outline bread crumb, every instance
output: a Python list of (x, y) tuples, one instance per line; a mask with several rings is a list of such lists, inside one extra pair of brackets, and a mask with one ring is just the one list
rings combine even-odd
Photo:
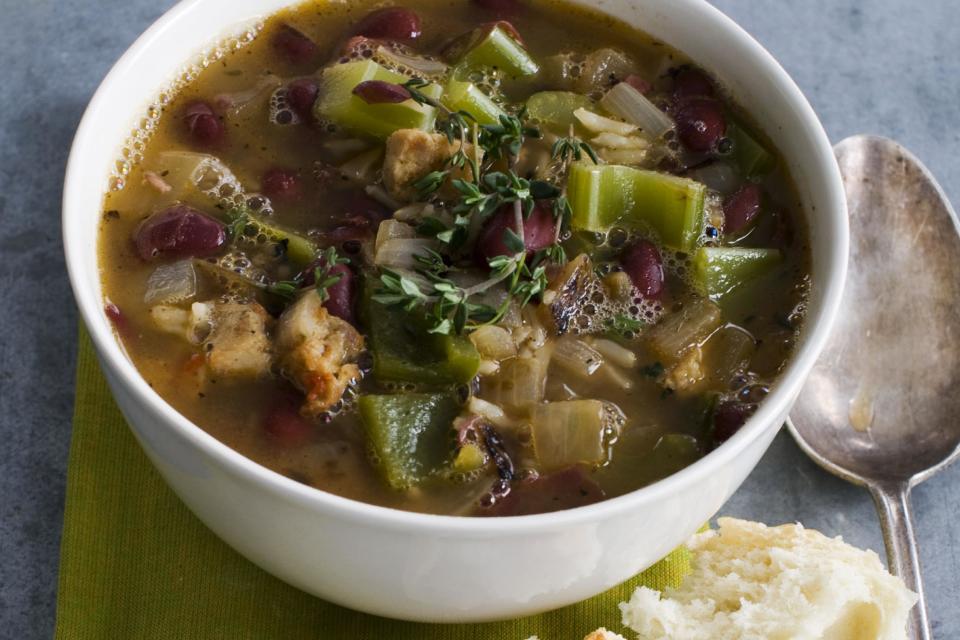
[(602, 627), (587, 635), (583, 640), (627, 640), (622, 636)]
[(794, 523), (776, 527), (730, 518), (720, 518), (719, 529), (695, 535), (687, 544), (692, 554), (692, 571), (678, 588), (660, 592), (644, 587), (637, 588), (628, 603), (620, 603), (624, 624), (646, 640), (906, 640), (905, 627), (908, 613), (918, 598), (900, 580), (887, 572), (876, 553), (849, 546), (839, 537), (832, 539)]

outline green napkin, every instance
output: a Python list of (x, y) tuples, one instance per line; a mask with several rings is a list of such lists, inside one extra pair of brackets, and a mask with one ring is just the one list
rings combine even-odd
[(599, 626), (620, 630), (618, 603), (628, 598), (638, 584), (660, 589), (677, 584), (688, 567), (688, 555), (682, 548), (637, 577), (590, 600), (536, 616), (504, 622), (469, 625), (444, 625), (407, 623), (359, 613), (322, 601), (281, 582), (238, 555), (197, 520), (168, 488), (135, 442), (112, 398), (85, 330), (81, 330), (77, 372), (77, 386), (61, 552), (56, 639), (245, 639), (425, 639), (523, 640), (536, 633), (542, 640), (578, 640)]

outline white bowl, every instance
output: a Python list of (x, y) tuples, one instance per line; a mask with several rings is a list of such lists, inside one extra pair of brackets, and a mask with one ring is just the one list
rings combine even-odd
[(652, 486), (594, 505), (556, 513), (509, 518), (477, 519), (416, 514), (360, 503), (306, 487), (257, 464), (224, 445), (176, 412), (144, 382), (117, 342), (105, 314), (97, 261), (97, 229), (106, 183), (123, 144), (147, 106), (196, 54), (216, 41), (289, 4), (290, 0), (183, 0), (146, 31), (112, 69), (89, 104), (76, 136), (67, 168), (63, 207), (63, 230), (67, 263), (76, 300), (118, 403), (139, 442), (168, 483), (195, 514), (233, 548), (274, 575), (310, 593), (351, 608), (390, 617), (426, 621), (481, 621), (533, 614), (587, 598), (621, 582), (659, 560), (715, 514), (755, 466), (780, 427), (826, 339), (838, 307), (846, 268), (848, 226), (841, 181), (828, 138), (804, 96), (776, 61), (742, 29), (703, 0), (581, 0), (646, 31), (686, 53), (714, 74), (749, 110), (784, 153), (805, 206), (813, 249), (812, 295), (797, 352), (759, 410), (731, 440), (696, 463)]

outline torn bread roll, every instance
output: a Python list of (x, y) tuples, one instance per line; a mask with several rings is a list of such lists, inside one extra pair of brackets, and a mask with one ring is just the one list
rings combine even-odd
[(905, 640), (907, 615), (918, 598), (899, 579), (887, 572), (876, 553), (847, 545), (840, 537), (830, 538), (796, 524), (769, 527), (764, 524), (720, 517), (718, 529), (695, 535), (687, 544), (692, 554), (691, 569), (680, 587), (662, 593), (645, 587), (637, 588), (629, 602), (620, 604), (624, 624), (645, 640)]

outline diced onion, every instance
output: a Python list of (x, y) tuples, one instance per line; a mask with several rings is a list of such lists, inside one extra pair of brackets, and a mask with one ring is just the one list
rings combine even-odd
[(469, 335), (470, 339), (482, 357), (498, 362), (515, 356), (517, 352), (517, 347), (510, 332), (500, 326), (487, 325), (478, 328)]
[(492, 379), (491, 397), (501, 405), (513, 411), (527, 413), (544, 399), (549, 349), (540, 350), (531, 357), (522, 357), (512, 358), (502, 363), (499, 374)]
[(166, 304), (186, 301), (196, 295), (197, 281), (193, 260), (187, 259), (172, 263), (159, 266), (147, 279), (144, 297), (144, 303), (149, 305), (158, 304)]
[(374, 175), (379, 169), (383, 154), (383, 150), (380, 146), (373, 149), (363, 152), (341, 164), (338, 168), (343, 176), (350, 180), (358, 183), (367, 184), (373, 182)]
[(259, 79), (256, 84), (249, 88), (240, 91), (229, 93), (222, 93), (215, 96), (213, 102), (218, 111), (224, 112), (234, 115), (241, 112), (259, 96), (267, 90), (273, 90), (280, 86), (282, 82), (281, 78), (272, 74), (267, 74)]
[(635, 353), (629, 349), (611, 340), (600, 338), (592, 340), (591, 345), (597, 351), (605, 358), (618, 366), (629, 369), (633, 368), (637, 362), (637, 357)]
[(574, 111), (574, 115), (581, 124), (589, 130), (595, 133), (609, 132), (624, 136), (628, 135), (636, 131), (638, 127), (632, 124), (604, 117), (582, 108), (579, 108)]
[(162, 331), (184, 338), (188, 335), (191, 314), (188, 310), (170, 305), (165, 305), (161, 304), (153, 306), (149, 309), (149, 314), (156, 327)]
[(681, 360), (687, 350), (698, 345), (720, 325), (722, 320), (722, 313), (718, 305), (707, 299), (698, 299), (687, 304), (681, 310), (665, 316), (662, 321), (648, 331), (647, 336), (654, 351), (663, 362), (671, 365)]
[(588, 377), (594, 374), (604, 362), (601, 354), (584, 341), (578, 338), (568, 336), (557, 340), (552, 361), (566, 370), (580, 377)]
[(614, 149), (646, 149), (649, 145), (649, 141), (637, 136), (625, 136), (609, 132), (604, 132), (594, 137), (590, 142), (596, 146)]
[(389, 49), (383, 46), (376, 48), (376, 56), (379, 60), (384, 62), (402, 72), (404, 68), (414, 72), (419, 75), (432, 79), (437, 79), (445, 75), (449, 66), (442, 62), (417, 56), (410, 56)]
[(606, 162), (611, 164), (630, 165), (639, 165), (645, 163), (648, 158), (648, 153), (646, 149), (598, 149), (597, 153)]
[(434, 215), (434, 208), (432, 204), (426, 203), (414, 203), (398, 209), (394, 212), (393, 216), (396, 220), (407, 223), (414, 224), (418, 223), (424, 218)]
[(415, 255), (426, 255), (426, 249), (436, 247), (436, 240), (421, 238), (392, 238), (384, 241), (376, 250), (374, 262), (377, 266), (395, 269), (407, 269), (412, 270), (421, 265), (415, 259)]
[(386, 241), (394, 239), (408, 239), (416, 237), (416, 231), (414, 227), (397, 220), (388, 219), (382, 221), (378, 227), (375, 243), (375, 251), (379, 251), (381, 247)]
[(503, 409), (495, 404), (482, 399), (476, 396), (472, 396), (469, 400), (466, 406), (467, 411), (477, 415), (487, 420), (495, 426), (512, 426), (513, 422), (506, 415)]
[(600, 101), (601, 105), (610, 112), (639, 127), (654, 139), (659, 138), (675, 126), (672, 119), (655, 105), (640, 92), (628, 83), (622, 81), (609, 90)]
[(627, 391), (633, 388), (633, 380), (629, 377), (618, 367), (608, 363), (601, 368), (601, 372), (609, 381), (620, 389)]
[(209, 302), (204, 303), (196, 302), (191, 305), (190, 312), (190, 326), (187, 338), (192, 342), (197, 343), (203, 342), (207, 337), (212, 329), (213, 307), (213, 303)]
[(484, 377), (491, 376), (499, 371), (499, 362), (492, 360), (481, 360), (478, 367), (477, 372), (479, 376)]
[(750, 360), (756, 347), (756, 342), (752, 335), (740, 328), (730, 324), (715, 331), (703, 346), (707, 356), (707, 374), (714, 381), (722, 385), (728, 384), (732, 378), (739, 374)]
[(604, 402), (597, 400), (570, 400), (551, 402), (537, 406), (533, 414), (532, 431), (534, 448), (538, 461), (543, 468), (549, 470), (561, 468), (577, 464), (599, 464), (606, 458), (607, 420), (607, 410)]

